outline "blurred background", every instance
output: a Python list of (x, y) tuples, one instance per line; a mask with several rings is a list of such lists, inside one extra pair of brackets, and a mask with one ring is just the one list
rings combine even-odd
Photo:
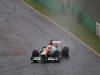
[(24, 0), (29, 3), (35, 8), (39, 11), (52, 19), (56, 22), (60, 24), (61, 25), (80, 39), (95, 49), (100, 51), (100, 13), (99, 15), (100, 11), (100, 4), (99, 6), (100, 0)]
[(100, 11), (100, 5), (99, 7), (100, 0), (32, 0), (35, 2), (39, 4), (48, 9), (53, 13), (66, 15), (66, 14), (70, 13), (75, 16), (76, 16), (78, 22), (83, 24), (87, 26), (92, 32), (96, 32), (96, 22), (100, 22), (100, 13), (99, 15)]

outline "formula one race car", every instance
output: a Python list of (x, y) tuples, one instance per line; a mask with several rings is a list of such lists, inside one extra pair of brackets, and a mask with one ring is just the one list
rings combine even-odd
[(60, 62), (60, 59), (63, 57), (69, 58), (69, 47), (62, 47), (62, 41), (54, 41), (52, 40), (48, 43), (50, 44), (46, 47), (44, 47), (39, 50), (33, 50), (31, 58), (32, 63), (33, 62), (50, 62), (48, 61)]

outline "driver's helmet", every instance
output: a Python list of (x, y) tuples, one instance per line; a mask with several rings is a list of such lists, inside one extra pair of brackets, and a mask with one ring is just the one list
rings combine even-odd
[(50, 43), (54, 42), (52, 41), (54, 40), (49, 40)]
[(52, 45), (53, 44), (53, 40), (49, 40), (49, 43), (47, 44)]

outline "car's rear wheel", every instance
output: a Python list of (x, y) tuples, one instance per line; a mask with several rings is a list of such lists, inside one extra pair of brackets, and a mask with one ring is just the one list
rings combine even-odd
[(69, 47), (63, 47), (62, 52), (61, 51), (62, 57), (70, 58), (69, 57)]

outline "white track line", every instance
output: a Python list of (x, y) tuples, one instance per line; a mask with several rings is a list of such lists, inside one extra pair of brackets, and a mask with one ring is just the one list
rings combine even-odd
[(23, 3), (32, 9), (40, 15), (42, 16), (53, 23), (65, 32), (66, 32), (75, 39), (77, 40), (90, 50), (97, 56), (100, 57), (100, 54), (97, 52), (92, 48), (86, 44), (81, 40), (74, 35), (66, 29), (59, 24), (54, 21), (45, 15), (40, 12), (36, 9), (34, 8), (30, 5), (22, 0), (21, 0), (22, 2)]

